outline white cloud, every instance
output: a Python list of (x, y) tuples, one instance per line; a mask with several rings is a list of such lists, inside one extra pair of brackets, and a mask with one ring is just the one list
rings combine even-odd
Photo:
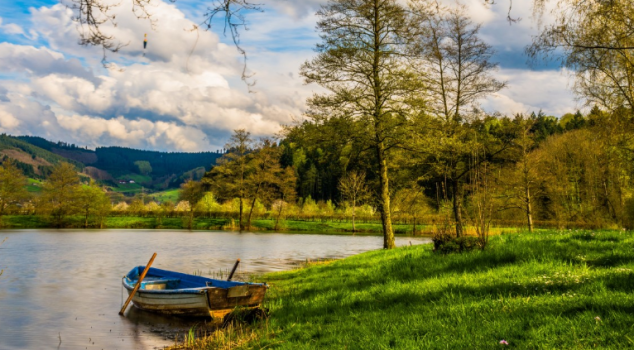
[(482, 105), (484, 109), (490, 112), (497, 111), (507, 115), (543, 110), (547, 114), (558, 116), (575, 111), (583, 106), (575, 102), (574, 95), (568, 87), (570, 80), (568, 71), (562, 70), (558, 72), (552, 71), (536, 71), (513, 69), (503, 69), (496, 73), (497, 79), (508, 81), (508, 87), (483, 101)]
[[(37, 45), (0, 43), (0, 73), (11, 76), (0, 81), (0, 131), (14, 134), (29, 134), (91, 146), (115, 145), (166, 150), (200, 151), (221, 148), (233, 129), (245, 128), (257, 136), (270, 136), (304, 112), (306, 98), (323, 89), (315, 85), (305, 85), (298, 73), (301, 64), (316, 54), (312, 49), (319, 39), (314, 30), (317, 19), (314, 14), (323, 0), (296, 1), (273, 0), (266, 5), (266, 12), (247, 14), (251, 29), (240, 34), (249, 55), (249, 70), (256, 73), (255, 93), (249, 93), (240, 78), (242, 63), (236, 49), (212, 31), (190, 31), (200, 18), (187, 17), (184, 13), (203, 14), (179, 10), (176, 6), (191, 5), (202, 11), (199, 2), (183, 0), (173, 4), (166, 1), (154, 3), (150, 10), (157, 22), (154, 30), (148, 20), (137, 19), (124, 2), (117, 10), (117, 26), (103, 29), (126, 45), (117, 54), (108, 54), (114, 68), (105, 70), (101, 65), (101, 48), (77, 46), (78, 33), (72, 10), (60, 4), (31, 9), (31, 25), (0, 24), (0, 31), (38, 39)], [(535, 72), (517, 68), (498, 71), (498, 77), (509, 81), (509, 88), (482, 103), (487, 110), (498, 110), (508, 114), (540, 109), (552, 114), (569, 112), (574, 106), (565, 75), (549, 72)], [(502, 4), (487, 8), (478, 0), (464, 0), (475, 22), (484, 22), (483, 37), (500, 51), (514, 55), (530, 40), (531, 22), (526, 20), (510, 27), (506, 21), (506, 8)], [(516, 4), (517, 13), (527, 13), (529, 4)], [(143, 51), (143, 35), (148, 33), (148, 47)]]

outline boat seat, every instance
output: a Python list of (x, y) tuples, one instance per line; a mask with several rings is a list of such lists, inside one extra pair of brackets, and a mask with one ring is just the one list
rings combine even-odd
[(180, 284), (180, 278), (171, 278), (151, 277), (143, 280), (141, 284), (141, 289), (150, 290), (156, 290), (173, 289)]

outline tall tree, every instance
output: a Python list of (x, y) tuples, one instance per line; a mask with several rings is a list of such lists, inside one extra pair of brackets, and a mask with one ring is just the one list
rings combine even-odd
[(280, 165), (280, 149), (271, 139), (264, 139), (256, 151), (252, 155), (249, 162), (249, 168), (252, 170), (246, 178), (247, 190), (247, 194), (251, 201), (250, 209), (248, 214), (246, 227), (250, 230), (253, 211), (257, 201), (269, 197), (273, 197), (275, 189), (278, 185), (283, 174), (283, 169)]
[(17, 168), (11, 158), (4, 161), (0, 167), (0, 217), (5, 214), (7, 209), (20, 203), (28, 198), (29, 194), (26, 189), (27, 181), (21, 170)]
[(473, 166), (480, 165), (471, 161), (474, 149), (481, 146), (481, 140), (477, 138), (467, 124), (480, 116), (472, 112), (480, 99), (503, 88), (506, 84), (494, 78), (491, 73), (498, 65), (491, 60), (494, 50), (479, 38), (480, 25), (473, 23), (467, 15), (464, 5), (451, 8), (438, 6), (436, 2), (428, 0), (417, 0), (412, 3), (412, 11), (418, 23), (417, 38), (411, 48), (420, 58), (419, 67), (428, 89), (428, 106), (433, 118), (430, 126), (421, 131), (426, 134), (428, 142), (423, 143), (437, 173), (441, 174), (450, 187), (453, 205), (453, 210), (457, 237), (463, 234), (463, 211), (464, 184)]
[(535, 136), (532, 131), (536, 121), (535, 119), (519, 114), (515, 116), (514, 123), (516, 127), (516, 133), (513, 144), (514, 160), (517, 162), (515, 167), (510, 167), (509, 172), (502, 172), (503, 178), (499, 179), (505, 189), (501, 194), (508, 199), (506, 204), (510, 207), (519, 208), (525, 214), (527, 226), (530, 232), (533, 232), (534, 225), (533, 221), (534, 203), (534, 199), (539, 193), (540, 189), (539, 184), (539, 180), (536, 167), (540, 165), (536, 159), (536, 155), (531, 153), (536, 148)]
[(395, 0), (331, 0), (316, 13), (319, 18), (317, 27), (321, 34), (322, 42), (317, 45), (317, 57), (303, 64), (301, 74), (307, 83), (315, 83), (327, 89), (331, 93), (314, 95), (308, 102), (310, 109), (307, 115), (319, 124), (333, 118), (353, 119), (360, 125), (358, 138), (362, 138), (366, 148), (373, 151), (378, 170), (379, 183), (377, 191), (384, 236), (384, 248), (390, 249), (395, 247), (390, 208), (390, 178), (389, 167), (390, 151), (401, 143), (407, 131), (408, 117), (412, 112), (411, 107), (422, 87), (408, 66), (406, 44), (410, 36), (407, 21), (407, 11)]
[(225, 200), (232, 199), (237, 197), (239, 200), (239, 226), (241, 231), (245, 229), (243, 220), (244, 202), (246, 200), (247, 188), (246, 178), (252, 169), (249, 166), (249, 155), (253, 147), (253, 140), (249, 132), (243, 129), (236, 129), (231, 137), (229, 142), (224, 147), (230, 151), (217, 161), (217, 165), (213, 167), (203, 180), (203, 184), (207, 187), (212, 188), (217, 195)]
[(42, 187), (42, 194), (40, 198), (40, 209), (49, 214), (53, 218), (54, 224), (58, 227), (62, 227), (64, 223), (65, 218), (76, 210), (76, 196), (78, 187), (80, 183), (80, 179), (74, 166), (65, 162), (59, 162), (53, 169), (51, 174)]
[(182, 184), (179, 191), (179, 201), (185, 201), (189, 203), (188, 218), (188, 222), (187, 226), (191, 231), (193, 224), (193, 218), (197, 203), (204, 197), (205, 193), (202, 186), (202, 182), (190, 180)]
[(288, 166), (284, 170), (280, 177), (279, 181), (277, 184), (278, 188), (277, 192), (278, 196), (277, 207), (277, 212), (275, 225), (274, 229), (277, 230), (279, 229), (279, 223), (282, 216), (285, 208), (288, 206), (288, 202), (294, 201), (296, 196), (297, 177), (295, 171), (292, 167)]

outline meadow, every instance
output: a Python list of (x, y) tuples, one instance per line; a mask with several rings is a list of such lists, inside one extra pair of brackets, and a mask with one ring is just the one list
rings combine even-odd
[[(275, 231), (275, 219), (257, 219), (252, 221), (252, 227), (250, 231), (305, 232), (324, 234), (353, 234), (351, 222), (331, 220), (318, 220), (314, 221), (304, 220), (284, 220), (280, 222), (279, 228)], [(168, 217), (158, 218), (154, 216), (107, 216), (104, 221), (104, 228), (115, 229), (129, 228), (144, 229), (187, 229), (187, 217)], [(2, 227), (8, 229), (52, 228), (51, 220), (45, 216), (35, 215), (4, 215), (2, 219)], [(197, 230), (239, 230), (238, 222), (229, 218), (216, 218), (196, 217), (193, 222), (192, 229)], [(357, 223), (355, 235), (382, 235), (382, 226), (379, 220), (371, 222)], [(84, 228), (84, 218), (76, 215), (65, 218), (65, 228)], [(397, 234), (412, 234), (412, 225), (400, 224), (395, 224), (394, 229)], [(418, 225), (418, 231), (426, 226)], [(95, 228), (95, 224), (91, 222), (91, 228)]]
[(267, 320), (248, 326), (229, 327), (203, 339), (189, 339), (189, 345), (181, 348), (202, 349), (223, 348), (336, 349), (480, 349), (505, 348), (528, 349), (585, 349), (589, 348), (622, 349), (634, 347), (634, 271), (634, 237), (631, 232), (621, 231), (542, 230), (535, 233), (502, 234), (491, 238), (490, 246), (486, 250), (452, 255), (443, 255), (432, 252), (431, 245), (426, 245), (374, 251), (327, 263), (308, 264), (305, 268), (292, 271), (268, 274), (255, 278), (270, 285), (266, 303), (271, 315)]

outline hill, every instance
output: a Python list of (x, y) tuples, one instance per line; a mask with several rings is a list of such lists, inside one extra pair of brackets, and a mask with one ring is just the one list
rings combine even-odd
[[(93, 150), (64, 142), (52, 142), (43, 138), (34, 136), (20, 136), (16, 137), (4, 135), (4, 143), (7, 149), (5, 154), (9, 157), (31, 166), (34, 170), (24, 170), (29, 177), (41, 177), (46, 175), (46, 170), (61, 160), (65, 160), (74, 164), (92, 178), (113, 187), (113, 191), (131, 194), (137, 193), (142, 186), (148, 189), (161, 190), (178, 187), (181, 183), (189, 179), (200, 179), (223, 154), (218, 152), (200, 152), (196, 153), (148, 151), (122, 147), (99, 147)], [(2, 140), (0, 140), (0, 154), (2, 149)], [(28, 158), (35, 153), (35, 158)], [(25, 168), (29, 166), (20, 166)]]
[(84, 164), (80, 162), (58, 155), (19, 138), (14, 137), (4, 134), (0, 135), (0, 159), (3, 160), (9, 158), (13, 159), (17, 165), (24, 173), (27, 177), (34, 178), (45, 178), (50, 172), (55, 164), (64, 161), (68, 162), (76, 166), (79, 171), (83, 170)]

